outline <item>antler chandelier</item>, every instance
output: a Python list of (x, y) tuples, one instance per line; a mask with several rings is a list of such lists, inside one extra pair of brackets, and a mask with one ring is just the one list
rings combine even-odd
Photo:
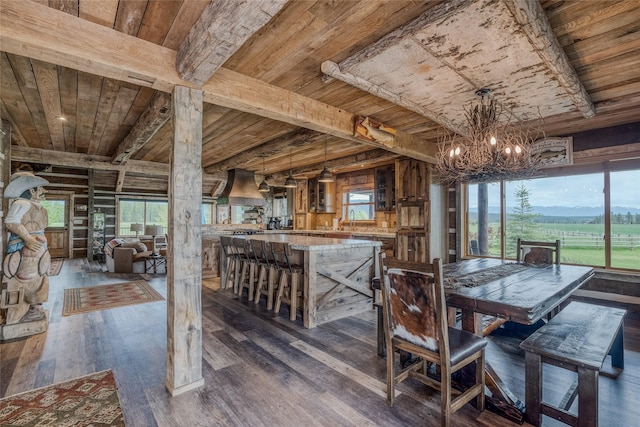
[(453, 184), (461, 182), (482, 182), (530, 177), (537, 171), (540, 161), (539, 156), (532, 153), (532, 143), (541, 136), (542, 130), (541, 125), (534, 129), (514, 120), (513, 111), (504, 108), (493, 99), (489, 99), (490, 89), (481, 89), (475, 92), (481, 99), (479, 103), (465, 110), (468, 132), (466, 136), (454, 134), (445, 136), (441, 141), (438, 162), (435, 169), (437, 175), (443, 184)]

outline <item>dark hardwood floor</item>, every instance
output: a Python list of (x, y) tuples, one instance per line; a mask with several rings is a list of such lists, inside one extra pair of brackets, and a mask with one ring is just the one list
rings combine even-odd
[[(376, 355), (375, 311), (329, 323), (310, 330), (303, 328), (301, 320), (290, 322), (285, 307), (278, 316), (266, 310), (264, 299), (257, 306), (226, 291), (217, 291), (205, 285), (202, 292), (203, 329), (203, 387), (172, 398), (164, 387), (166, 367), (166, 301), (155, 302), (62, 317), (63, 289), (146, 278), (166, 299), (166, 275), (104, 274), (97, 265), (83, 260), (66, 260), (60, 275), (51, 278), (49, 302), (44, 305), (50, 312), (50, 324), (47, 333), (0, 344), (0, 396), (7, 396), (106, 369), (114, 371), (127, 426), (334, 426), (367, 425), (400, 426), (439, 425), (440, 395), (417, 383), (406, 381), (400, 385), (394, 407), (388, 407), (385, 400), (385, 360)], [(625, 325), (625, 371), (615, 380), (600, 376), (600, 426), (640, 426), (640, 319), (630, 315)], [(496, 333), (490, 336), (487, 359), (516, 394), (524, 399), (524, 356), (518, 347), (519, 339), (512, 334)], [(454, 426), (507, 426), (518, 425), (488, 411), (479, 412), (470, 404), (454, 415)], [(572, 373), (556, 368), (549, 369), (545, 400), (559, 399), (572, 381)], [(546, 417), (543, 425), (562, 425)]]

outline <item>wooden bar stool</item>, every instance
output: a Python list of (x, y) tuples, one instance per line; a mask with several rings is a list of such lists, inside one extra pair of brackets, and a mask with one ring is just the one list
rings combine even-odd
[(244, 288), (248, 288), (248, 301), (252, 301), (253, 297), (253, 285), (255, 276), (256, 264), (253, 258), (252, 250), (246, 239), (235, 237), (233, 240), (235, 250), (239, 253), (239, 257), (241, 265), (241, 270), (239, 276), (237, 287), (233, 287), (237, 290), (237, 295), (242, 296)]
[(232, 284), (234, 293), (237, 293), (236, 278), (239, 274), (240, 263), (239, 256), (235, 251), (231, 236), (220, 236), (221, 247), (226, 259), (226, 265), (224, 277), (221, 278), (221, 286), (226, 289), (228, 284)]
[(241, 290), (240, 284), (241, 276), (241, 271), (245, 263), (244, 247), (244, 243), (239, 238), (231, 237), (231, 248), (236, 258), (236, 264), (234, 272), (234, 294), (239, 294)]
[(254, 300), (255, 305), (259, 303), (262, 295), (266, 295), (267, 299), (266, 304), (267, 309), (271, 310), (273, 306), (277, 273), (275, 262), (275, 258), (273, 256), (270, 243), (256, 240), (252, 240), (254, 253), (258, 254), (257, 257), (259, 265), (259, 272), (255, 288), (256, 290)]
[(273, 255), (276, 260), (276, 265), (279, 275), (278, 287), (274, 310), (278, 314), (282, 302), (289, 304), (290, 310), (290, 320), (295, 321), (298, 307), (302, 307), (302, 284), (300, 279), (303, 273), (303, 266), (295, 265), (290, 262), (291, 251), (288, 244), (280, 242), (272, 242), (272, 246)]

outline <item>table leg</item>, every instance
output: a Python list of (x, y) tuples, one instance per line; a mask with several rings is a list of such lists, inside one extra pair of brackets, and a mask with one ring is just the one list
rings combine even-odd
[(578, 367), (578, 427), (590, 427), (597, 426), (598, 422), (598, 371), (596, 370)]
[[(515, 396), (492, 368), (485, 358), (485, 384), (492, 394), (492, 396), (487, 398), (487, 408), (515, 422), (522, 423), (525, 404)], [(473, 333), (481, 337), (483, 336), (482, 314), (468, 309), (462, 309), (462, 329)], [(471, 371), (463, 370), (463, 376), (467, 377), (471, 375)], [(463, 382), (467, 385), (467, 379)]]
[(616, 337), (612, 346), (610, 353), (612, 357), (612, 367), (620, 369), (624, 369), (624, 356), (623, 333), (623, 329), (622, 324), (619, 329)]
[(462, 309), (462, 329), (473, 333), (481, 337), (482, 337), (482, 319), (483, 315), (470, 310)]
[(526, 352), (525, 357), (526, 361), (525, 370), (525, 386), (526, 384), (525, 398), (527, 410), (526, 415), (526, 420), (531, 424), (535, 426), (540, 426), (541, 422), (540, 405), (542, 397), (542, 390), (541, 386), (542, 382), (542, 367), (541, 356), (537, 354), (529, 352)]

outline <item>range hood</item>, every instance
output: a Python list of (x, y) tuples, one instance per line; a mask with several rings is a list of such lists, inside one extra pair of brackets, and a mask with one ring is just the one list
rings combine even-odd
[(216, 201), (221, 205), (246, 206), (264, 206), (266, 201), (262, 194), (257, 191), (257, 187), (253, 171), (235, 168), (228, 171), (228, 176), (226, 186)]

